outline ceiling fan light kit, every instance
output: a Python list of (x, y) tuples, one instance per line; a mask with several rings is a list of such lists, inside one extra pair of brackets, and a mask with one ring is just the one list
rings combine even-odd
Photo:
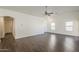
[(55, 13), (52, 12), (48, 12), (47, 10), (47, 6), (45, 6), (45, 15), (52, 16), (50, 15)]

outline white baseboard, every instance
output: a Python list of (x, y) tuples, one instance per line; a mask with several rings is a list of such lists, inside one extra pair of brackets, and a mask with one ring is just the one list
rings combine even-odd
[(57, 33), (47, 32), (45, 33), (57, 34), (69, 36), (75, 36), (79, 37), (79, 35), (75, 35), (69, 34)]

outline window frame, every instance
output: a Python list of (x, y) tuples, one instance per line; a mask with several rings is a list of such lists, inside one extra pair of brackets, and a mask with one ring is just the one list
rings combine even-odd
[(51, 25), (51, 30), (55, 31), (56, 30), (56, 26), (55, 22), (53, 22), (49, 25)]
[[(73, 21), (66, 21), (65, 24), (65, 30), (69, 32), (73, 31)], [(71, 23), (71, 24), (70, 25), (70, 23)]]

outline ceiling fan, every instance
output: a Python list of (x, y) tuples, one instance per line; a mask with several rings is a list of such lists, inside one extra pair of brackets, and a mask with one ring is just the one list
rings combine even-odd
[(52, 16), (50, 15), (55, 13), (51, 12), (48, 12), (47, 6), (45, 6), (45, 15), (50, 16)]

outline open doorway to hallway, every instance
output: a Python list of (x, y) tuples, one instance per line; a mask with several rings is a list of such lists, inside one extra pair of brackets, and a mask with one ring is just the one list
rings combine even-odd
[[(2, 50), (6, 51), (10, 48), (7, 46), (14, 46), (11, 44), (15, 38), (13, 37), (15, 36), (14, 33), (15, 29), (14, 31), (14, 18), (9, 16), (3, 16), (1, 17), (0, 18), (0, 27), (1, 25), (0, 32), (1, 44), (1, 46), (0, 46)], [(10, 42), (9, 43), (9, 41), (10, 41)], [(12, 47), (12, 49), (13, 49), (13, 48)]]

